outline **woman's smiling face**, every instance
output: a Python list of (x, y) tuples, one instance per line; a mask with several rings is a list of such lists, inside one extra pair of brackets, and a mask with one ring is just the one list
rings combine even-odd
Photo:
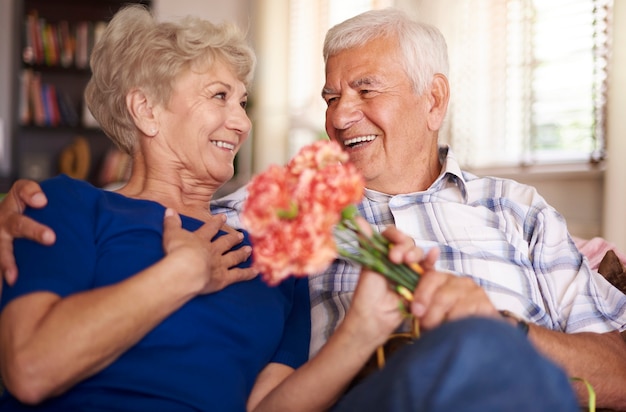
[(202, 70), (196, 68), (184, 71), (173, 85), (170, 100), (159, 116), (159, 132), (174, 158), (173, 161), (178, 163), (178, 168), (189, 173), (193, 177), (222, 184), (229, 180), (234, 174), (234, 157), (249, 135), (251, 124), (246, 112), (247, 92), (244, 83), (237, 79), (228, 66), (217, 60), (210, 68)]

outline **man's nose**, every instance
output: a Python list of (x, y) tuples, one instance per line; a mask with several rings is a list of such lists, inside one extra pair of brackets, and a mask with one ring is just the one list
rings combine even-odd
[(341, 130), (348, 128), (362, 119), (364, 115), (363, 114), (360, 101), (355, 97), (345, 95), (338, 98), (335, 104), (327, 109), (327, 116), (334, 128)]

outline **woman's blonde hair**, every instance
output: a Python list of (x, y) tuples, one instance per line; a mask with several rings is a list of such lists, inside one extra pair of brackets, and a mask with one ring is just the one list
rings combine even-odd
[(157, 22), (145, 7), (138, 5), (130, 5), (117, 12), (94, 47), (90, 60), (92, 76), (85, 89), (85, 100), (88, 107), (104, 131), (122, 150), (132, 155), (135, 146), (137, 129), (126, 106), (126, 94), (134, 88), (140, 88), (159, 104), (168, 104), (174, 80), (184, 71), (195, 66), (210, 67), (217, 60), (226, 64), (248, 88), (251, 81), (256, 60), (253, 51), (246, 41), (245, 36), (234, 24), (226, 23), (216, 25), (196, 17), (188, 16), (177, 22)]

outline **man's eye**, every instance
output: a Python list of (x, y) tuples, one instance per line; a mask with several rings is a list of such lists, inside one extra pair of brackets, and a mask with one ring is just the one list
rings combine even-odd
[(333, 103), (338, 100), (338, 97), (328, 97), (330, 98), (326, 98), (325, 100), (328, 106), (329, 106)]
[(242, 101), (240, 104), (240, 106), (244, 109), (246, 109), (248, 102), (246, 101)]

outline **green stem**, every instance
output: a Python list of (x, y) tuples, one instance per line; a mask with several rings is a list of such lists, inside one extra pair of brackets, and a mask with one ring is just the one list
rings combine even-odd
[(356, 223), (356, 207), (346, 211), (342, 214), (343, 218), (338, 227), (337, 237), (345, 242), (352, 242), (356, 240), (358, 246), (355, 254), (343, 248), (337, 248), (340, 255), (367, 268), (375, 271), (384, 276), (396, 286), (400, 285), (411, 291), (414, 290), (419, 280), (419, 275), (406, 264), (397, 264), (390, 261), (388, 257), (390, 242), (379, 233), (374, 231), (369, 235), (365, 234)]

